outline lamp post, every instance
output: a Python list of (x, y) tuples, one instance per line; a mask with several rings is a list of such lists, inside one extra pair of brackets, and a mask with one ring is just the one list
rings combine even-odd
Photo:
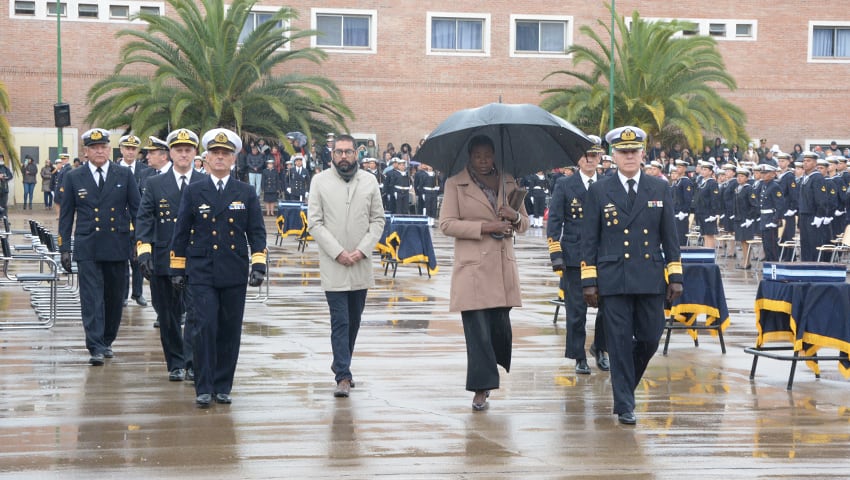
[[(62, 103), (62, 60), (61, 37), (61, 0), (55, 0), (57, 23), (57, 103)], [(57, 157), (63, 153), (63, 128), (60, 126), (57, 127)]]
[(616, 13), (615, 0), (611, 0), (611, 33), (609, 59), (609, 64), (610, 68), (609, 75), (609, 131), (614, 129), (614, 84), (615, 66), (614, 62), (615, 34), (615, 25)]

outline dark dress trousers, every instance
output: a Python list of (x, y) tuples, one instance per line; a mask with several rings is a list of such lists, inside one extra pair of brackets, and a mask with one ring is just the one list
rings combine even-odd
[(605, 317), (606, 340), (609, 353), (611, 377), (614, 401), (614, 414), (632, 412), (635, 406), (634, 391), (657, 348), (665, 324), (664, 305), (667, 283), (665, 279), (665, 266), (671, 283), (682, 283), (682, 269), (671, 193), (665, 181), (640, 173), (635, 202), (630, 206), (626, 191), (618, 175), (604, 178), (590, 187), (584, 208), (585, 215), (581, 252), (582, 263), (581, 274), (583, 286), (597, 286), (600, 299), (600, 305)]
[(761, 232), (765, 261), (775, 262), (779, 260), (778, 233), (778, 228), (781, 224), (784, 213), (787, 211), (787, 204), (786, 199), (782, 192), (782, 186), (775, 180), (768, 183), (765, 183), (761, 191), (759, 201), (759, 211), (760, 215), (758, 224)]
[[(137, 218), (136, 236), (140, 252), (147, 251), (152, 255), (154, 271), (150, 281), (152, 301), (160, 327), (160, 338), (168, 371), (192, 367), (192, 345), (189, 333), (194, 322), (194, 315), (186, 307), (189, 294), (187, 290), (178, 290), (173, 287), (170, 278), (170, 246), (175, 228), (181, 197), (180, 186), (171, 170), (166, 173), (153, 176), (147, 180)], [(193, 171), (188, 181), (189, 184), (207, 180), (209, 176)], [(185, 336), (181, 328), (181, 316), (185, 310), (187, 314)]]
[[(783, 196), (785, 200), (785, 210), (780, 213), (784, 221), (783, 231), (779, 239), (780, 243), (788, 242), (793, 240), (796, 234), (799, 190), (793, 171), (787, 170), (777, 178)], [(786, 248), (780, 261), (790, 261), (793, 254), (793, 248)]]
[[(559, 252), (549, 252), (553, 255), (561, 255), (564, 265), (560, 284), (564, 294), (565, 306), (567, 318), (565, 358), (578, 359), (586, 358), (585, 348), (586, 338), (586, 323), (587, 305), (583, 298), (580, 271), (580, 251), (585, 199), (587, 192), (580, 172), (571, 176), (558, 178), (550, 202), (549, 218), (547, 225), (547, 237), (560, 243)], [(595, 334), (593, 343), (597, 351), (606, 351), (604, 324), (602, 311), (597, 311), (594, 329)]]
[(682, 176), (673, 183), (672, 188), (674, 207), (676, 214), (685, 213), (686, 215), (681, 221), (677, 216), (677, 232), (679, 240), (679, 244), (683, 246), (687, 244), (687, 235), (689, 232), (689, 220), (694, 192), (694, 185), (692, 180), (686, 176)]
[(140, 200), (139, 190), (130, 169), (113, 163), (108, 168), (102, 188), (97, 186), (88, 164), (67, 172), (64, 176), (61, 189), (63, 196), (59, 222), (59, 252), (70, 252), (72, 229), (73, 233), (73, 257), (77, 263), (82, 317), (86, 338), (86, 346), (91, 354), (104, 354), (116, 338), (121, 320), (127, 280), (127, 262), (130, 258), (130, 224), (134, 223)]
[[(127, 298), (128, 294), (134, 299), (143, 296), (143, 278), (137, 262), (132, 255), (129, 264), (130, 268), (127, 274), (128, 280), (124, 298)], [(140, 161), (136, 161), (134, 169), (131, 169), (135, 178), (140, 191), (141, 196), (144, 190), (144, 179), (156, 171)], [(135, 231), (135, 224), (134, 228), (131, 232), (130, 245), (131, 243), (131, 254), (136, 244)], [(118, 165), (126, 166), (122, 162)]]
[(249, 269), (266, 272), (266, 232), (259, 200), (254, 187), (237, 180), (232, 175), (220, 195), (212, 177), (190, 184), (183, 193), (171, 246), (171, 275), (186, 275), (187, 289), (194, 303), (195, 324), (192, 334), (196, 394), (230, 394), (239, 352)]
[(828, 225), (813, 226), (814, 218), (824, 218), (833, 212), (828, 212), (829, 202), (829, 194), (825, 179), (817, 170), (802, 178), (799, 188), (800, 192), (798, 207), (799, 211), (800, 246), (801, 261), (817, 261), (817, 247), (823, 245), (829, 234)]
[(713, 178), (706, 178), (697, 186), (693, 199), (693, 207), (695, 218), (700, 228), (701, 235), (716, 235), (718, 231), (716, 219), (711, 221), (707, 220), (708, 218), (720, 215), (723, 211), (719, 188), (717, 181)]

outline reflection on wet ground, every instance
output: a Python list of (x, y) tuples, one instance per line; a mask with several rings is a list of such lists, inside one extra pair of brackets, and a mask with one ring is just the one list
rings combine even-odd
[[(821, 380), (801, 366), (792, 393), (784, 390), (790, 364), (762, 359), (754, 382), (748, 379), (751, 358), (741, 350), (755, 342), (753, 303), (758, 277), (753, 272), (724, 268), (724, 282), (733, 321), (725, 336), (729, 354), (721, 355), (717, 338), (702, 333), (698, 349), (684, 331), (674, 331), (668, 356), (656, 355), (637, 391), (637, 427), (620, 427), (613, 415), (609, 376), (594, 368), (591, 376), (576, 376), (573, 361), (564, 359), (564, 313), (556, 326), (551, 323), (558, 280), (550, 271), (545, 240), (538, 229), (516, 239), (525, 307), (513, 310), (514, 346), (513, 370), (502, 377), (502, 388), (493, 392), (488, 411), (472, 413), (471, 395), (463, 390), (466, 356), (459, 314), (448, 313), (451, 241), (433, 229), (440, 271), (432, 280), (418, 274), (415, 266), (400, 265), (396, 277), (384, 276), (376, 261), (377, 286), (370, 291), (353, 367), (357, 384), (349, 399), (334, 399), (327, 307), (320, 285), (315, 244), (300, 253), (294, 238), (272, 247), (269, 301), (248, 303), (233, 405), (196, 410), (191, 384), (168, 382), (151, 307), (127, 306), (114, 358), (101, 368), (87, 367), (81, 322), (61, 321), (52, 330), (0, 332), (0, 475), (9, 478), (172, 478), (176, 477), (293, 478), (610, 478), (616, 476), (651, 479), (692, 477), (847, 478), (850, 464), (850, 382), (844, 381), (834, 363), (823, 362)], [(0, 305), (5, 319), (33, 317), (28, 296), (15, 284), (0, 286)]]

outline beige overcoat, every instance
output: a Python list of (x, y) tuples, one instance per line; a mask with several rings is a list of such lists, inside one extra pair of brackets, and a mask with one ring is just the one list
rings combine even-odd
[[(385, 221), (379, 186), (374, 176), (364, 170), (359, 170), (349, 183), (341, 177), (335, 168), (331, 167), (314, 176), (311, 184), (308, 203), (308, 229), (318, 246), (321, 284), (324, 291), (349, 291), (365, 289), (374, 286), (374, 271), (372, 253), (383, 230)], [(351, 266), (344, 266), (334, 259), (345, 250), (352, 251), (358, 249), (367, 257)]]
[[(447, 180), (440, 215), (440, 229), (444, 234), (455, 238), (454, 261), (451, 281), (450, 308), (452, 312), (501, 307), (521, 307), (521, 295), (518, 270), (511, 237), (496, 240), (488, 234), (481, 235), (481, 224), (499, 219), (483, 191), (474, 182), (466, 169), (463, 171)], [(521, 220), (515, 231), (522, 233), (529, 228), (529, 219), (523, 205), (520, 210)], [(518, 188), (515, 179), (506, 174), (504, 187), (507, 194)], [(498, 195), (499, 206), (503, 197), (501, 189)]]

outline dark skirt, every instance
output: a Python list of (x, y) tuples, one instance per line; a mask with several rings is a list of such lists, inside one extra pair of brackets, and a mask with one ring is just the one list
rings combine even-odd
[(510, 307), (465, 311), (461, 312), (467, 349), (467, 367), (466, 390), (471, 391), (491, 390), (499, 388), (499, 374), (497, 366), (501, 365), (508, 373), (510, 369), (512, 345), (512, 333), (509, 315)]
[(701, 235), (716, 235), (718, 232), (717, 221), (707, 222), (701, 218), (698, 223), (700, 230)]
[(263, 195), (263, 201), (269, 203), (269, 202), (273, 203), (278, 201), (278, 194), (277, 190), (272, 192), (264, 192)]
[(752, 240), (755, 236), (757, 225), (758, 227), (758, 221), (752, 223), (749, 227), (744, 227), (740, 224), (734, 224), (734, 235), (736, 241), (747, 241)]

